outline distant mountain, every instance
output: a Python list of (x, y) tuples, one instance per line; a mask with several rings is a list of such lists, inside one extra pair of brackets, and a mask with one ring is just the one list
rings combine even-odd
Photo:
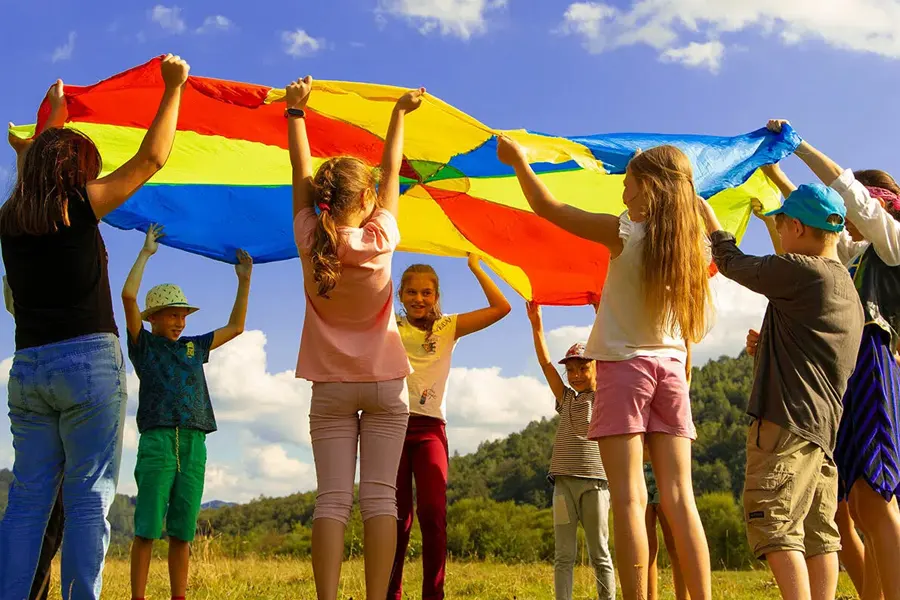
[(237, 506), (237, 503), (218, 500), (212, 500), (201, 505), (201, 509), (216, 509)]

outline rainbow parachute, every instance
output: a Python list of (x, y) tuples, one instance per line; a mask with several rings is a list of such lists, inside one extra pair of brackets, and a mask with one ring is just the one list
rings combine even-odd
[[(605, 277), (609, 257), (604, 247), (575, 237), (532, 214), (511, 170), (496, 159), (496, 131), (431, 95), (407, 120), (400, 214), (401, 250), (451, 257), (477, 252), (519, 294), (544, 304), (577, 305), (598, 299)], [(164, 224), (167, 234), (163, 242), (175, 248), (233, 263), (236, 248), (245, 248), (258, 263), (296, 258), (291, 219), (291, 180), (282, 89), (192, 76), (185, 87), (174, 149), (166, 166), (127, 203), (104, 219), (111, 226), (145, 231), (152, 222)], [(523, 131), (504, 132), (523, 144), (536, 171), (560, 200), (590, 211), (617, 214), (624, 209), (621, 200), (623, 172), (635, 149), (674, 144), (691, 157), (698, 193), (710, 200), (725, 228), (741, 237), (750, 218), (750, 197), (758, 197), (767, 207), (777, 204), (777, 192), (757, 168), (786, 157), (800, 141), (789, 129), (778, 135), (761, 130), (734, 137), (645, 134), (607, 134), (564, 138)], [(70, 125), (89, 135), (99, 147), (107, 174), (134, 155), (156, 112), (163, 85), (156, 59), (90, 86), (65, 88)], [(374, 166), (378, 164), (393, 102), (406, 90), (381, 85), (317, 81), (308, 110), (308, 130), (314, 161), (340, 155), (353, 155)], [(34, 125), (16, 128), (15, 135), (31, 136)], [(39, 123), (48, 116), (46, 101), (37, 115)]]

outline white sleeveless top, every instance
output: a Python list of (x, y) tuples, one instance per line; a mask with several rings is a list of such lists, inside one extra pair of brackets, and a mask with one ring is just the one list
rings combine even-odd
[(627, 211), (620, 216), (619, 235), (624, 245), (622, 253), (610, 261), (597, 315), (586, 347), (585, 356), (600, 361), (622, 361), (637, 357), (667, 357), (686, 362), (686, 345), (681, 336), (673, 336), (662, 332), (645, 312), (641, 277), (645, 228), (643, 224), (630, 221)]
[(410, 414), (419, 415), (445, 420), (444, 402), (451, 365), (452, 353), (457, 343), (456, 334), (457, 314), (443, 316), (434, 323), (431, 335), (409, 323), (405, 316), (397, 319), (397, 326), (413, 371), (407, 378)]

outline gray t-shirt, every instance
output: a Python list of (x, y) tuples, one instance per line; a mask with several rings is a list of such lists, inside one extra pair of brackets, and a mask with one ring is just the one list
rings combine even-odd
[(848, 271), (840, 262), (823, 257), (792, 254), (757, 257), (746, 255), (737, 247), (734, 236), (720, 230), (711, 236), (714, 260), (718, 269), (724, 276), (769, 299), (755, 356), (755, 377), (747, 411), (752, 416), (770, 421), (819, 446), (831, 457), (842, 411), (842, 398), (855, 365), (864, 323), (862, 306)]

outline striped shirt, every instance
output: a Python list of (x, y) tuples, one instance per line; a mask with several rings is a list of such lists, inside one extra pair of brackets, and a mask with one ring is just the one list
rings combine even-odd
[(572, 388), (566, 388), (562, 401), (557, 401), (556, 410), (560, 417), (553, 448), (549, 474), (584, 478), (607, 479), (601, 460), (597, 442), (589, 440), (587, 436), (591, 420), (594, 397), (594, 390), (577, 393)]

